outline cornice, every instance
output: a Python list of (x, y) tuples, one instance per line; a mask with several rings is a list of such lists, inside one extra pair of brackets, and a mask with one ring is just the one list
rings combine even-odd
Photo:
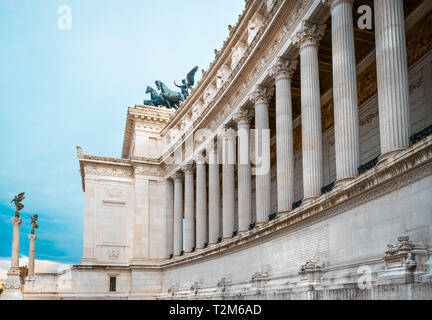
[(80, 170), (82, 183), (82, 188), (85, 192), (85, 178), (86, 174), (90, 174), (115, 177), (132, 178), (137, 175), (145, 175), (159, 178), (165, 174), (165, 166), (157, 161), (139, 157), (132, 157), (129, 159), (123, 159), (90, 155), (84, 153), (81, 147), (77, 147), (77, 153), (80, 166)]
[(151, 133), (159, 135), (162, 130), (166, 125), (171, 118), (175, 111), (169, 109), (150, 106), (139, 105), (135, 105), (134, 109), (130, 107), (128, 109), (123, 143), (122, 154), (122, 158), (126, 159), (131, 156), (130, 151), (134, 131), (136, 128)]

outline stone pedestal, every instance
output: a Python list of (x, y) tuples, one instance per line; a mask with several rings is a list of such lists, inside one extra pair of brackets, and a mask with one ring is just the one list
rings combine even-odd
[(325, 264), (318, 261), (312, 260), (308, 260), (305, 264), (301, 266), (299, 273), (300, 279), (293, 291), (299, 293), (304, 294), (304, 299), (309, 300), (313, 300), (313, 292), (321, 287), (321, 279), (325, 266)]
[(386, 254), (383, 258), (385, 265), (385, 270), (380, 274), (378, 283), (381, 285), (394, 284), (410, 284), (410, 283), (426, 281), (431, 278), (430, 266), (428, 266), (429, 256), (428, 248), (423, 245), (417, 245), (410, 241), (408, 236), (398, 237), (398, 244), (396, 245), (389, 244)]

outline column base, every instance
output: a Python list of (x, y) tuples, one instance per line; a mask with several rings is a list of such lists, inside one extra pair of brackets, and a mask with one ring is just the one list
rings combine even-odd
[(314, 197), (310, 197), (305, 199), (303, 199), (301, 206), (302, 207), (304, 207), (308, 205), (314, 200), (320, 197), (318, 196)]
[(402, 148), (389, 152), (385, 153), (385, 154), (379, 156), (378, 159), (378, 163), (384, 162), (386, 160), (390, 158), (396, 154), (406, 149), (407, 148)]
[(348, 178), (344, 178), (336, 181), (334, 185), (334, 188), (338, 187), (347, 183), (353, 180), (356, 177), (350, 177)]

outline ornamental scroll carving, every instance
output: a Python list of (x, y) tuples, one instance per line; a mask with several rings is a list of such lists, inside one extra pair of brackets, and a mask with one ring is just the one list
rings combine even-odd
[(133, 174), (133, 170), (130, 168), (126, 168), (111, 166), (93, 166), (89, 165), (91, 166), (85, 166), (84, 170), (85, 174), (90, 174), (106, 176), (123, 177), (131, 177)]

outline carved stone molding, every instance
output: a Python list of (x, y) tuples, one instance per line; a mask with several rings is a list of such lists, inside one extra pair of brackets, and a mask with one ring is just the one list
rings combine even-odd
[(232, 283), (233, 282), (229, 279), (225, 277), (222, 277), (217, 283), (217, 291), (220, 293), (226, 293), (231, 285)]
[(318, 260), (308, 260), (305, 264), (300, 267), (299, 275), (300, 274), (304, 274), (312, 272), (322, 271), (324, 269), (325, 265), (326, 264), (322, 263)]
[(298, 60), (293, 60), (285, 59), (281, 57), (278, 57), (277, 62), (270, 70), (269, 75), (277, 80), (285, 78), (292, 79), (292, 77), (296, 69), (298, 64)]
[(126, 167), (119, 167), (108, 165), (104, 166), (98, 165), (99, 166), (93, 165), (85, 165), (84, 170), (85, 174), (91, 174), (103, 176), (122, 177), (130, 178), (133, 174), (133, 172), (132, 168)]
[(301, 28), (292, 39), (293, 44), (297, 47), (301, 49), (307, 46), (314, 46), (318, 47), (320, 41), (325, 34), (326, 26), (325, 24), (321, 25), (314, 24), (307, 20), (303, 20), (302, 23)]

